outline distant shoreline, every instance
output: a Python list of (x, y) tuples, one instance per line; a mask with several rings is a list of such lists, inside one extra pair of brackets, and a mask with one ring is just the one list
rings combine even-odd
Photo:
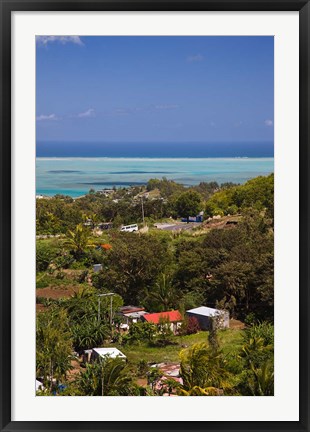
[[(39, 191), (36, 192), (36, 199), (48, 199), (53, 198), (58, 195), (66, 196), (70, 197), (74, 200), (79, 199), (86, 197), (89, 193), (89, 190), (87, 192), (83, 192), (79, 193), (79, 191), (76, 191), (77, 195), (73, 194), (74, 195), (71, 194), (75, 191), (71, 191), (71, 193), (63, 193), (65, 192), (60, 190), (60, 191), (51, 194), (47, 193), (42, 193)], [(110, 187), (105, 187), (96, 189), (92, 188), (89, 189), (93, 189), (94, 189), (94, 193), (101, 193), (105, 191), (110, 191), (114, 188), (119, 189), (119, 188), (123, 188), (128, 189), (136, 187), (145, 187), (147, 186), (147, 182), (143, 182), (145, 183), (134, 184), (121, 186), (123, 185), (114, 185)], [(182, 186), (190, 188), (190, 187), (195, 186), (199, 183), (195, 185), (187, 185), (183, 183), (183, 184), (179, 182), (174, 182), (177, 183), (182, 184)], [(267, 176), (273, 173), (268, 173), (270, 174), (263, 174), (260, 176)], [(213, 182), (211, 181), (209, 182), (204, 182), (207, 183)], [(238, 183), (234, 184), (238, 185)], [(203, 183), (203, 181), (200, 182)]]
[(58, 194), (76, 197), (87, 194), (90, 189), (110, 189), (114, 187), (121, 188), (125, 187), (146, 185), (150, 179), (159, 179), (166, 178), (186, 186), (193, 186), (203, 182), (231, 183), (242, 184), (252, 178), (262, 175), (268, 175), (274, 171), (274, 158), (248, 158), (144, 158), (94, 158), (57, 158), (37, 158), (36, 163), (36, 194), (52, 196)]
[(160, 157), (156, 156), (152, 157), (148, 156), (143, 157), (141, 156), (114, 156), (116, 157), (108, 156), (37, 156), (35, 160), (68, 160), (72, 159), (77, 160), (93, 160), (97, 159), (112, 160), (150, 160), (154, 161), (159, 160), (204, 160), (208, 160), (210, 159), (214, 160), (221, 159), (219, 160), (243, 159), (274, 159), (274, 156), (254, 156), (256, 157), (248, 156), (234, 156), (230, 157), (226, 156), (221, 157), (217, 156), (203, 157), (177, 157), (179, 156), (171, 157), (173, 156), (165, 157)]

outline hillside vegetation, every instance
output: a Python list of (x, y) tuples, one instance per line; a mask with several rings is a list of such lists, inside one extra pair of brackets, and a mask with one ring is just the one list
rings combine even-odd
[[(136, 383), (155, 374), (149, 363), (180, 362), (183, 387), (172, 390), (181, 395), (211, 395), (215, 394), (265, 395), (273, 393), (273, 300), (274, 248), (273, 215), (273, 175), (253, 179), (242, 185), (203, 183), (190, 189), (166, 179), (152, 180), (144, 187), (113, 190), (108, 196), (92, 191), (84, 197), (77, 199), (61, 196), (37, 200), (37, 251), (36, 258), (37, 280), (37, 376), (42, 377), (46, 387), (55, 392), (55, 383), (66, 383), (66, 394), (100, 394), (101, 389), (95, 384), (103, 372), (103, 366), (83, 365), (80, 359), (77, 374), (74, 379), (71, 371), (75, 353), (98, 346), (116, 346), (124, 352), (129, 360), (127, 366), (107, 363), (104, 374), (115, 367), (119, 374), (107, 394), (156, 394), (156, 385), (142, 388)], [(231, 317), (248, 325), (246, 330), (217, 330), (197, 333), (197, 329), (185, 322), (179, 334), (161, 333), (147, 323), (130, 326), (128, 334), (122, 335), (118, 329), (117, 311), (122, 304), (133, 304), (143, 307), (150, 313), (177, 309), (184, 315), (186, 310), (203, 305), (228, 311)], [(162, 231), (155, 228), (153, 223), (196, 215), (199, 211), (204, 211), (205, 220), (220, 221), (217, 217), (239, 214), (231, 225), (217, 225), (206, 221), (189, 231)], [(122, 223), (136, 223), (143, 228), (143, 217), (148, 229), (138, 233), (119, 232)], [(201, 366), (189, 377), (188, 372), (196, 362), (196, 357), (201, 359)], [(97, 295), (114, 292), (112, 311), (109, 298)], [(99, 228), (103, 222), (112, 222), (112, 229)], [(99, 271), (93, 271), (94, 264), (101, 265)], [(210, 368), (214, 371), (212, 376), (207, 375)]]

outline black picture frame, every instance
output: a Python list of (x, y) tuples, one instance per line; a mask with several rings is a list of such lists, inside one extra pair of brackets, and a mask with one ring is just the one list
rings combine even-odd
[[(92, 1), (78, 0), (69, 1), (53, 0), (21, 0), (17, 1), (0, 0), (1, 56), (1, 115), (0, 119), (1, 139), (0, 152), (1, 170), (0, 193), (0, 276), (1, 340), (0, 399), (1, 431), (61, 431), (74, 430), (97, 431), (126, 431), (137, 430), (163, 431), (168, 430), (186, 431), (190, 430), (227, 431), (238, 430), (243, 431), (310, 431), (309, 412), (309, 273), (309, 185), (310, 160), (308, 147), (310, 118), (309, 113), (309, 63), (310, 11), (309, 1), (299, 0), (174, 0), (165, 1), (143, 0), (96, 0)], [(300, 351), (299, 406), (300, 420), (289, 422), (280, 421), (274, 422), (259, 421), (247, 422), (161, 422), (77, 422), (73, 421), (67, 422), (35, 422), (11, 421), (11, 359), (9, 354), (11, 350), (11, 196), (11, 14), (15, 11), (191, 11), (298, 11), (300, 30), (299, 62), (300, 72), (299, 109), (300, 121), (299, 125), (300, 139), (299, 144), (300, 158), (299, 162), (300, 170), (300, 234), (299, 239), (300, 243), (300, 299), (299, 303), (300, 319)]]

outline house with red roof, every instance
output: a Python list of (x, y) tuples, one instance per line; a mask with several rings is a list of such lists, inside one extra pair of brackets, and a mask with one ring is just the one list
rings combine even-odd
[(147, 314), (143, 315), (142, 320), (148, 322), (152, 323), (158, 326), (163, 325), (163, 323), (170, 323), (170, 327), (174, 334), (177, 333), (178, 330), (182, 323), (183, 319), (182, 315), (181, 314), (178, 310), (173, 310), (175, 311), (171, 311), (155, 313)]

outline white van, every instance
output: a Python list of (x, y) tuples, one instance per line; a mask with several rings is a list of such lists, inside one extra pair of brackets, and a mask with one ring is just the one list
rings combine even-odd
[(133, 225), (122, 226), (121, 228), (121, 232), (131, 232), (138, 231), (138, 225), (136, 224), (131, 224)]

